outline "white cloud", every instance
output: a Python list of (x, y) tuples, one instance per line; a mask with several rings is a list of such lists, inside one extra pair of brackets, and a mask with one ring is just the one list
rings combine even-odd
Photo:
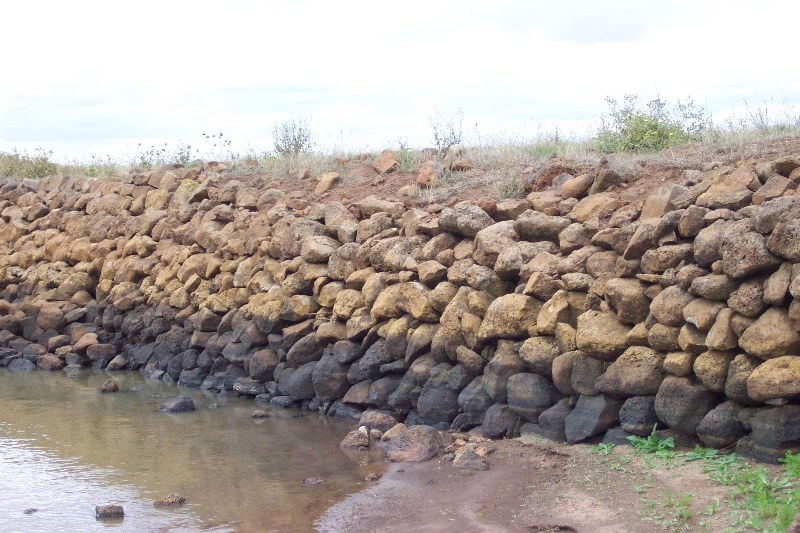
[(0, 148), (46, 146), (66, 155), (124, 151), (138, 142), (197, 140), (204, 131), (221, 131), (240, 142), (267, 147), (272, 124), (296, 116), (312, 117), (312, 127), (324, 144), (357, 147), (395, 143), (402, 138), (419, 145), (431, 142), (428, 120), (436, 108), (449, 115), (463, 109), (465, 129), (477, 127), (485, 137), (502, 132), (532, 135), (557, 124), (581, 130), (606, 110), (605, 97), (632, 94), (676, 100), (691, 96), (717, 113), (761, 100), (800, 105), (800, 76), (794, 66), (795, 37), (785, 22), (800, 16), (800, 6), (771, 0), (758, 3), (678, 1), (658, 4), (627, 0), (558, 2), (554, 0), (485, 2), (476, 0), (385, 4), (364, 1), (328, 2), (322, 0), (199, 2), (172, 0), (114, 3), (91, 1), (60, 2), (31, 0), (4, 6), (6, 24), (0, 36), (0, 49), (15, 51), (4, 56), (4, 72), (11, 73), (0, 85)]

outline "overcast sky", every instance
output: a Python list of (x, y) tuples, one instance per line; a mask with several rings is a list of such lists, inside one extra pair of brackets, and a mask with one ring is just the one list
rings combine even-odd
[(675, 101), (690, 96), (720, 118), (747, 103), (754, 108), (767, 102), (771, 113), (788, 103), (800, 114), (800, 76), (796, 22), (800, 15), (800, 4), (786, 1), (690, 1), (648, 2), (642, 0), (482, 1), (264, 1), (142, 0), (135, 2), (30, 0), (3, 3), (0, 36), (0, 151), (41, 147), (54, 150), (56, 158), (130, 155), (142, 144), (183, 142), (206, 150), (202, 133), (223, 133), (238, 148), (270, 149), (273, 124), (297, 117), (307, 117), (319, 145), (354, 149), (396, 146), (402, 141), (420, 147), (433, 144), (429, 118), (437, 111), (448, 117), (463, 109), (464, 133), (473, 141), (498, 135), (525, 139), (558, 126), (560, 133), (585, 135), (608, 108), (604, 98), (632, 94)]

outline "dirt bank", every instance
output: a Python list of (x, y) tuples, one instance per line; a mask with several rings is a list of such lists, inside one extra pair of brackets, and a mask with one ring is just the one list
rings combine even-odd
[[(653, 531), (757, 531), (742, 525), (744, 512), (728, 501), (729, 487), (711, 480), (706, 470), (709, 463), (701, 461), (659, 460), (650, 455), (634, 455), (632, 446), (618, 446), (605, 455), (597, 446), (582, 445), (572, 446), (525, 437), (495, 442), (488, 472), (460, 469), (450, 462), (435, 460), (424, 463), (394, 463), (378, 484), (332, 507), (317, 523), (318, 531), (325, 533), (421, 532), (582, 532), (619, 533)], [(769, 466), (770, 473), (778, 467)]]

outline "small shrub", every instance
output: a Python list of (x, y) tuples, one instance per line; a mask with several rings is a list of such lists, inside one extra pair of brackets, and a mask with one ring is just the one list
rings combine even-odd
[(300, 118), (282, 122), (274, 126), (273, 131), (273, 145), (276, 153), (288, 158), (295, 159), (302, 153), (309, 152), (313, 149), (313, 145), (312, 136), (308, 120)]
[(39, 179), (54, 174), (58, 172), (58, 165), (50, 159), (53, 153), (38, 146), (31, 155), (26, 149), (21, 152), (14, 149), (9, 153), (0, 152), (0, 176), (5, 177), (30, 178)]
[(450, 117), (445, 116), (437, 109), (434, 115), (429, 120), (433, 133), (434, 144), (441, 155), (444, 155), (450, 147), (461, 143), (462, 139), (463, 115), (463, 111), (459, 110), (454, 116)]
[(596, 142), (599, 149), (605, 152), (649, 152), (662, 150), (694, 138), (708, 126), (705, 110), (701, 107), (695, 105), (690, 98), (687, 103), (680, 103), (675, 107), (670, 107), (667, 102), (659, 98), (650, 101), (642, 108), (639, 104), (639, 95), (625, 95), (622, 105), (612, 98), (606, 99), (610, 109), (610, 117), (602, 119)]

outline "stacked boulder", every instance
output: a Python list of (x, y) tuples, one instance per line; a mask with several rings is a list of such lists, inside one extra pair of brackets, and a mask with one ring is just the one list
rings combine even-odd
[(641, 203), (630, 202), (616, 187), (599, 187), (593, 175), (559, 175), (548, 190), (482, 207), (469, 203), (420, 209), (371, 197), (359, 202), (315, 204), (297, 194), (222, 179), (209, 168), (171, 165), (116, 181), (53, 176), (39, 181), (0, 182), (0, 364), (13, 370), (91, 367), (104, 370), (139, 369), (145, 376), (287, 406), (296, 405), (357, 421), (365, 411), (381, 410), (406, 423), (478, 432), (492, 438), (528, 432), (570, 442), (629, 434), (648, 435), (655, 424), (717, 448), (735, 446), (738, 452), (769, 461), (800, 447), (800, 218), (800, 159), (788, 156), (769, 163), (687, 172), (686, 185), (663, 183)]

